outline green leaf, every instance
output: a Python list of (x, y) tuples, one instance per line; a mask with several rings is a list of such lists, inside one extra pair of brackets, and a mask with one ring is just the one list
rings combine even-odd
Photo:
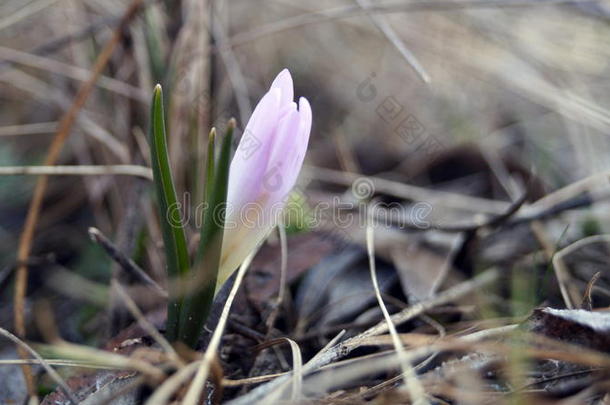
[(152, 119), (150, 138), (152, 164), (155, 188), (158, 201), (159, 217), (164, 244), (170, 288), (170, 296), (168, 304), (167, 336), (170, 341), (175, 341), (180, 327), (179, 323), (183, 297), (180, 281), (189, 273), (189, 259), (185, 234), (182, 221), (182, 214), (172, 178), (167, 145), (162, 92), (161, 85), (156, 85), (154, 92), (151, 115)]
[(215, 135), (211, 134), (208, 150), (208, 158), (204, 199), (205, 208), (200, 242), (194, 266), (190, 285), (194, 286), (192, 292), (185, 301), (181, 319), (180, 340), (194, 349), (210, 312), (214, 296), (222, 246), (224, 227), (229, 171), (231, 159), (233, 132), (236, 123), (232, 119), (222, 142), (220, 153), (216, 161), (214, 151)]
[(215, 160), (216, 141), (216, 129), (212, 128), (209, 135), (207, 155), (206, 172), (206, 180), (204, 188), (204, 200), (203, 198), (204, 205), (210, 204), (211, 200), (211, 196), (214, 189), (214, 182), (216, 159)]

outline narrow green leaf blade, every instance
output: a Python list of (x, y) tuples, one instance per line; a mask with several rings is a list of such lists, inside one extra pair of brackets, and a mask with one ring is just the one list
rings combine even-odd
[(192, 274), (194, 289), (193, 294), (186, 299), (181, 319), (181, 327), (180, 340), (194, 349), (210, 311), (214, 296), (222, 246), (222, 240), (224, 232), (224, 226), (229, 173), (231, 158), (233, 134), (235, 123), (232, 119), (222, 142), (220, 153), (217, 160), (214, 157), (213, 144), (209, 151), (209, 158), (217, 161), (208, 161), (206, 177), (205, 200), (206, 204), (200, 242)]
[(189, 268), (189, 259), (185, 234), (182, 221), (182, 211), (178, 201), (172, 177), (166, 138), (166, 132), (163, 103), (163, 98), (161, 86), (157, 85), (154, 91), (151, 116), (152, 120), (150, 131), (151, 156), (155, 188), (158, 201), (159, 217), (164, 244), (170, 288), (170, 297), (168, 305), (167, 336), (170, 341), (175, 341), (180, 327), (179, 323), (183, 297), (180, 285), (180, 281), (187, 275)]
[(216, 142), (216, 129), (212, 128), (209, 135), (208, 144), (207, 156), (206, 171), (206, 182), (204, 188), (204, 216), (206, 211), (210, 203), (210, 196), (214, 188), (214, 182), (216, 159), (215, 160)]

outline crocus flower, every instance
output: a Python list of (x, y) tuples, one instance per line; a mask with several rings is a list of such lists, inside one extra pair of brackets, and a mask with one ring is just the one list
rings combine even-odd
[(256, 107), (245, 129), (230, 167), (227, 200), (227, 211), (218, 279), (218, 286), (222, 285), (256, 246), (266, 237), (276, 224), (289, 193), (294, 186), (302, 166), (308, 143), (312, 122), (312, 112), (308, 101), (301, 96), (298, 105), (293, 101), (294, 95), (292, 78), (288, 70), (284, 69), (274, 80), (269, 91), (265, 94)]

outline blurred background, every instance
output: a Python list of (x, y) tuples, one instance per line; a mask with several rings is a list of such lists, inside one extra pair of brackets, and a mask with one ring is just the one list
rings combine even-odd
[[(445, 225), (469, 223), (502, 214), (527, 191), (526, 200), (514, 218), (533, 216), (540, 227), (514, 226), (503, 232), (429, 232), (389, 229), (378, 232), (379, 257), (386, 267), (387, 292), (409, 303), (431, 296), (443, 283), (465, 279), (488, 265), (502, 265), (507, 273), (524, 272), (529, 277), (545, 271), (549, 250), (609, 228), (607, 176), (610, 168), (610, 46), (610, 11), (607, 1), (536, 0), (386, 1), (360, 0), (302, 2), (294, 0), (148, 0), (129, 23), (70, 132), (59, 159), (59, 165), (150, 165), (147, 137), (150, 100), (155, 83), (164, 85), (171, 160), (179, 195), (189, 194), (188, 206), (200, 201), (207, 134), (212, 125), (222, 129), (233, 116), (243, 126), (278, 71), (289, 68), (295, 81), (295, 95), (309, 98), (315, 119), (308, 153), (298, 190), (307, 207), (337, 195), (350, 201), (354, 178), (373, 178), (371, 195), (410, 209), (417, 203), (427, 204), (419, 222)], [(116, 318), (108, 295), (96, 286), (107, 285), (120, 271), (100, 246), (89, 240), (88, 229), (95, 226), (162, 285), (165, 279), (160, 233), (150, 181), (137, 176), (50, 176), (30, 254), (26, 310), (28, 338), (42, 339), (33, 317), (38, 302), (51, 307), (63, 339), (101, 347), (130, 322)], [(116, 29), (130, 2), (113, 0), (1, 0), (0, 5), (0, 167), (41, 165), (63, 115), (68, 111), (80, 87), (90, 78), (96, 59)], [(37, 176), (3, 174), (0, 179), (0, 326), (12, 330), (14, 275), (18, 245)], [(352, 250), (364, 247), (363, 231), (350, 229), (315, 239), (311, 234), (330, 233), (325, 229), (292, 230), (289, 236), (289, 265), (293, 283), (321, 262), (331, 267)], [(496, 309), (501, 316), (523, 315), (541, 302), (563, 304), (557, 285), (542, 291), (533, 287), (509, 309), (501, 304)], [(593, 273), (608, 266), (605, 244), (599, 245), (573, 266), (574, 288), (582, 292)], [(255, 285), (266, 285), (264, 274), (278, 267), (277, 239), (272, 238), (253, 267)], [(579, 187), (527, 210), (529, 204), (584, 178)], [(295, 312), (307, 313), (302, 287), (308, 279), (293, 287)], [(353, 313), (326, 314), (320, 326), (355, 318)], [(0, 385), (12, 399), (23, 395), (23, 382)], [(137, 299), (147, 312), (164, 307), (158, 301)], [(314, 326), (287, 319), (301, 335)], [(0, 357), (15, 357), (13, 346), (0, 344)], [(606, 274), (600, 283), (600, 299), (610, 301), (603, 287), (610, 281)], [(278, 290), (271, 287), (259, 304)]]

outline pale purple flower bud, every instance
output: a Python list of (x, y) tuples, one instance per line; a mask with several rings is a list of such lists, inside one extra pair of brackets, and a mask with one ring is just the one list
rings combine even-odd
[(227, 212), (218, 280), (219, 287), (226, 280), (252, 250), (264, 239), (277, 223), (289, 193), (294, 186), (302, 166), (308, 143), (312, 122), (312, 112), (308, 101), (301, 96), (298, 106), (294, 101), (293, 82), (289, 71), (285, 68), (274, 80), (269, 91), (265, 94), (256, 107), (245, 129), (230, 167), (227, 201)]

